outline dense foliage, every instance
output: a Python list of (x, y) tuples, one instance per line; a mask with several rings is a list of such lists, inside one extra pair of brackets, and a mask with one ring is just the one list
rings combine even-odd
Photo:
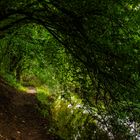
[[(140, 118), (140, 97), (139, 93), (140, 89), (139, 75), (140, 61), (140, 40), (139, 36), (140, 30), (139, 26), (140, 4), (137, 0), (114, 1), (106, 0), (97, 1), (93, 0), (62, 0), (32, 0), (28, 1), (24, 0), (17, 1), (5, 0), (1, 0), (0, 5), (0, 57), (1, 73), (11, 75), (23, 84), (27, 83), (34, 86), (47, 85), (52, 93), (57, 93), (54, 98), (60, 102), (50, 101), (53, 107), (49, 110), (54, 114), (53, 121), (58, 127), (55, 131), (65, 139), (73, 139), (73, 135), (77, 139), (103, 139), (102, 136), (105, 138), (124, 139), (136, 138), (140, 133)], [(57, 123), (64, 114), (63, 112), (69, 114), (69, 118), (65, 118), (68, 122), (63, 121), (58, 124)], [(78, 103), (82, 106), (79, 110), (73, 111), (66, 108), (71, 105), (73, 109)], [(66, 130), (66, 136), (62, 134), (65, 125), (69, 125)], [(84, 121), (78, 124), (78, 118)], [(87, 111), (86, 115), (82, 115), (84, 111)], [(57, 112), (56, 107), (58, 105), (57, 109), (61, 112)], [(46, 105), (50, 107), (45, 101)], [(72, 121), (71, 126), (70, 121)]]

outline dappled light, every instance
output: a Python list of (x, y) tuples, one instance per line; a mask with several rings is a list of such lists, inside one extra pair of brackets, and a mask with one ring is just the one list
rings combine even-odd
[[(0, 110), (0, 139), (16, 140), (21, 139), (35, 139), (46, 140), (46, 138), (52, 140), (50, 139), (54, 139), (54, 136), (49, 135), (51, 134), (46, 133), (47, 129), (45, 126), (49, 126), (48, 123), (47, 119), (45, 119), (39, 115), (37, 108), (38, 102), (36, 98), (29, 93), (16, 91), (16, 90), (12, 88), (5, 83), (0, 80), (1, 89), (0, 94), (1, 103)], [(2, 93), (4, 92), (8, 94), (6, 94)]]
[(103, 0), (98, 1), (88, 0), (31, 0), (1, 0), (0, 3), (0, 140), (64, 140), (123, 140), (140, 139), (140, 45), (140, 28), (139, 24), (140, 12), (140, 3), (136, 0), (115, 1)]

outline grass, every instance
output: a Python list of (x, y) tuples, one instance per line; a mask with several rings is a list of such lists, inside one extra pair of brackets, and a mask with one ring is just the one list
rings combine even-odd
[(50, 128), (51, 133), (54, 133), (64, 139), (70, 140), (73, 139), (78, 139), (84, 137), (85, 139), (86, 135), (88, 126), (88, 124), (90, 124), (95, 127), (96, 127), (96, 121), (89, 116), (89, 112), (82, 102), (82, 101), (78, 96), (73, 93), (69, 94), (71, 95), (71, 99), (69, 100), (66, 95), (66, 99), (65, 96), (63, 97), (59, 94), (55, 93), (51, 93), (47, 87), (41, 87), (37, 88), (37, 97), (38, 99), (41, 103), (42, 104), (40, 108), (39, 107), (40, 112), (43, 116), (48, 118), (49, 117), (51, 121), (51, 130)]

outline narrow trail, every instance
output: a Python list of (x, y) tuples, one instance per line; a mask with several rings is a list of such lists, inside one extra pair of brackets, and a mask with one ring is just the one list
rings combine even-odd
[(0, 82), (0, 140), (55, 140), (59, 139), (52, 135), (47, 133), (49, 128), (48, 129), (49, 120), (42, 118), (39, 114), (37, 110), (37, 106), (38, 102), (35, 95), (37, 93), (36, 92), (35, 88), (31, 87), (29, 87), (29, 89), (27, 92), (27, 93), (18, 92), (9, 86), (5, 84), (1, 79)]
[(36, 91), (35, 87), (29, 86), (27, 91), (25, 91), (29, 94), (35, 95), (37, 91)]

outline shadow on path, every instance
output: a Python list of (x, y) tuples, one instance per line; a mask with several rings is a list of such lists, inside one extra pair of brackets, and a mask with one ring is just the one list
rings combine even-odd
[(41, 117), (38, 112), (37, 109), (38, 102), (35, 95), (36, 91), (33, 87), (28, 89), (27, 93), (19, 92), (18, 92), (7, 84), (1, 79), (0, 80), (0, 140), (55, 140), (59, 139), (52, 135), (47, 133), (49, 128), (48, 124), (48, 120)]

